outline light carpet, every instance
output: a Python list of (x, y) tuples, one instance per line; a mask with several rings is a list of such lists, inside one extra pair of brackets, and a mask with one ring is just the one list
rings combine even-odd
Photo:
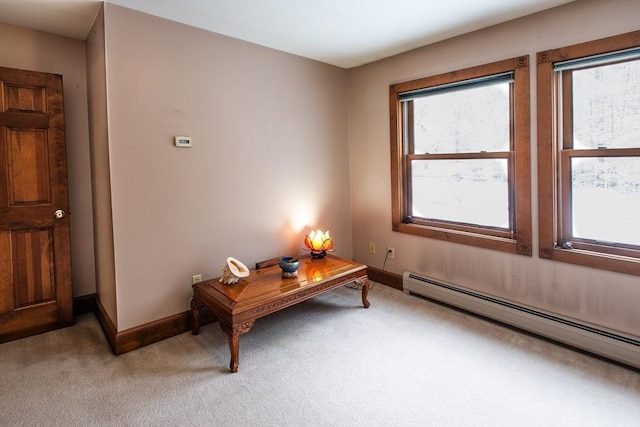
[(640, 376), (639, 372), (429, 301), (377, 284), (369, 294), (370, 309), (361, 307), (360, 292), (344, 287), (256, 321), (252, 330), (241, 337), (239, 373), (228, 373), (229, 353), (226, 338), (216, 323), (203, 326), (198, 336), (186, 333), (120, 356), (113, 355), (94, 315), (79, 316), (72, 327), (0, 345), (0, 425), (8, 426), (496, 426), (640, 426)]

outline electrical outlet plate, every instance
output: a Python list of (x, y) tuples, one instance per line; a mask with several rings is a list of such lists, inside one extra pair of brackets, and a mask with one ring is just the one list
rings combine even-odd
[(395, 249), (391, 247), (388, 247), (387, 251), (389, 260), (390, 259), (395, 259)]
[(369, 254), (375, 255), (376, 252), (375, 243), (369, 243)]
[(202, 276), (201, 274), (197, 274), (192, 276), (192, 284), (200, 283), (202, 280)]

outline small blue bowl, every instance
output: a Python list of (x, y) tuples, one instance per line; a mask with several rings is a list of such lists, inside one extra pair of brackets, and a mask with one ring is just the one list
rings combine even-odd
[(292, 257), (284, 257), (280, 259), (279, 265), (282, 270), (282, 277), (297, 277), (297, 270), (299, 269), (300, 265), (298, 258)]

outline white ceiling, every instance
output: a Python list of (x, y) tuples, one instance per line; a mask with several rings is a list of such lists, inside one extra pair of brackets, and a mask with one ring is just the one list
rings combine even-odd
[[(312, 59), (346, 68), (357, 66), (448, 38), (564, 4), (573, 0), (106, 0), (114, 4)], [(0, 0), (0, 22), (79, 39), (86, 39), (101, 2), (97, 0)]]

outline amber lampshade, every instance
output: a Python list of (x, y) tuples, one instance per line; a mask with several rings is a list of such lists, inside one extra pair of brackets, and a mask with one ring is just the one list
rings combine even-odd
[(329, 230), (323, 233), (321, 230), (314, 231), (312, 230), (305, 238), (304, 243), (307, 249), (311, 251), (312, 258), (322, 258), (326, 256), (326, 252), (332, 250), (333, 246), (333, 242), (329, 234)]

